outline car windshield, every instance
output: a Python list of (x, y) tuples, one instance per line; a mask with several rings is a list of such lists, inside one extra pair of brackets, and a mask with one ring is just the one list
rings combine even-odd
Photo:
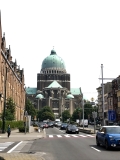
[(74, 129), (76, 128), (78, 128), (74, 125), (69, 126)]
[(62, 123), (62, 125), (67, 125), (67, 123)]
[(106, 129), (106, 133), (116, 134), (120, 134), (120, 127), (107, 127)]

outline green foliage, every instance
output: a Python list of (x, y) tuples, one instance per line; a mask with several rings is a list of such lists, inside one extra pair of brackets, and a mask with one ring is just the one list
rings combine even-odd
[(69, 110), (64, 110), (66, 111), (62, 112), (62, 118), (63, 122), (67, 121), (67, 119), (71, 118), (71, 116)]
[(72, 120), (75, 121), (78, 119), (81, 119), (82, 117), (81, 118), (82, 114), (82, 109), (80, 108), (76, 108), (78, 109), (74, 110), (72, 117)]
[(35, 119), (34, 118), (37, 114), (37, 112), (32, 103), (29, 99), (27, 99), (25, 105), (25, 110), (27, 111), (28, 115), (31, 115), (31, 119)]
[[(97, 111), (97, 107), (95, 105), (94, 107), (89, 103), (91, 102), (86, 102), (84, 106), (84, 118), (87, 119), (88, 119), (88, 116), (91, 120), (92, 118), (92, 113), (93, 111)], [(82, 119), (83, 117), (83, 109), (82, 108), (78, 108), (73, 112), (72, 119), (74, 121), (76, 121), (76, 119)]]
[(46, 106), (44, 107), (39, 111), (38, 112), (37, 119), (38, 117), (40, 121), (47, 120), (47, 119), (54, 120), (55, 119), (54, 114), (50, 108), (51, 107)]
[[(14, 129), (24, 126), (24, 122), (22, 121), (5, 121), (5, 127), (7, 130), (9, 123), (12, 130), (13, 129)], [(2, 121), (0, 121), (0, 129), (2, 129)]]
[[(19, 132), (25, 132), (25, 127), (24, 126), (22, 127), (17, 128), (19, 129)], [(30, 129), (26, 128), (26, 132), (30, 131), (28, 130)]]
[[(6, 104), (5, 115), (5, 120), (9, 120), (10, 121), (15, 120), (15, 103), (14, 103), (12, 98), (10, 97), (6, 100)], [(3, 112), (2, 115), (3, 117)]]

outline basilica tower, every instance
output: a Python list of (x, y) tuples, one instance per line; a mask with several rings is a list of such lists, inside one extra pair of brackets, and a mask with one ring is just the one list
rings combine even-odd
[(54, 50), (51, 50), (51, 51), (50, 55), (43, 60), (41, 69), (40, 73), (37, 74), (37, 90), (41, 90), (46, 87), (50, 85), (52, 81), (56, 80), (61, 86), (67, 88), (69, 91), (70, 89), (70, 73), (69, 75), (66, 71), (65, 64), (62, 58), (58, 56)]

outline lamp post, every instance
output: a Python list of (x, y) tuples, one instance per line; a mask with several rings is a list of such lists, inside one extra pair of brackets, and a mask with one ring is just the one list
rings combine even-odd
[(27, 119), (28, 113), (29, 112), (25, 111), (25, 133), (26, 135), (27, 123)]
[(83, 101), (83, 105), (82, 103), (83, 107), (83, 130), (84, 128), (84, 98)]

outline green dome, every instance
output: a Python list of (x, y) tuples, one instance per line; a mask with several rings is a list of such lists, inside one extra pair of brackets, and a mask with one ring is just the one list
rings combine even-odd
[(42, 68), (40, 69), (44, 70), (42, 69), (53, 68), (57, 68), (65, 70), (65, 64), (62, 58), (58, 56), (54, 50), (51, 50), (51, 54), (43, 60), (42, 64)]
[(71, 94), (69, 94), (65, 97), (68, 99), (71, 99), (75, 97)]
[(36, 99), (43, 99), (45, 97), (41, 94), (38, 94), (36, 97)]

